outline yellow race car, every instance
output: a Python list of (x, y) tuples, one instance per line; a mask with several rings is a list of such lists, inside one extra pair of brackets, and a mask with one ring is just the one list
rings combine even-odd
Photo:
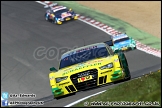
[(78, 48), (67, 52), (62, 55), (58, 69), (54, 68), (55, 67), (50, 68), (49, 78), (51, 90), (52, 90), (52, 93), (56, 99), (57, 99), (62, 96), (80, 91), (89, 88), (94, 87), (113, 82), (122, 81), (131, 79), (131, 77), (128, 65), (127, 60), (123, 52), (119, 52), (118, 54), (114, 54), (112, 49), (107, 44), (103, 43), (98, 43), (94, 44)]

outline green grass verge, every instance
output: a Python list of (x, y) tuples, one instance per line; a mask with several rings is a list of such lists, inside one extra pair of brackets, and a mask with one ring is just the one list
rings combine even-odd
[[(104, 102), (108, 101), (111, 102), (118, 101), (118, 102), (122, 101), (137, 102), (141, 101), (148, 102), (159, 102), (160, 106), (161, 104), (161, 68), (159, 71), (153, 72), (141, 77), (141, 78), (136, 79), (120, 84), (119, 85), (109, 89), (105, 92), (99, 95), (94, 96), (75, 105), (73, 106), (76, 107), (80, 107), (84, 106), (84, 103), (87, 102), (100, 101)], [(90, 105), (91, 104), (87, 105), (90, 106)]]
[(117, 30), (122, 32), (126, 32), (128, 35), (136, 40), (137, 40), (146, 45), (148, 45), (152, 47), (157, 49), (161, 49), (161, 39), (154, 36), (139, 29), (128, 23), (121, 20), (117, 18), (115, 18), (109, 15), (106, 15), (101, 12), (97, 10), (86, 7), (77, 3), (78, 2), (72, 1), (52, 1), (58, 3), (60, 5), (67, 6), (65, 7), (71, 8), (77, 13), (81, 14), (82, 15), (90, 17), (96, 20), (112, 27)]

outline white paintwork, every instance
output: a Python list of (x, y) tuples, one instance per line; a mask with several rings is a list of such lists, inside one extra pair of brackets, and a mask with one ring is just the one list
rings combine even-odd
[(82, 101), (91, 97), (102, 93), (106, 91), (107, 90), (103, 90), (103, 91), (96, 93), (92, 95), (90, 95), (81, 99), (78, 100), (69, 104), (63, 107), (70, 107)]

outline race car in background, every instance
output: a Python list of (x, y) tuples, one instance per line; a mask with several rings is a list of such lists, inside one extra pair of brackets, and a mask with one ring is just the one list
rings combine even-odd
[(129, 36), (125, 33), (123, 33), (115, 36), (111, 36), (111, 40), (109, 41), (104, 42), (109, 45), (112, 49), (114, 52), (115, 53), (117, 53), (121, 51), (127, 51), (136, 49), (136, 44), (135, 40), (130, 37), (127, 37)]
[(111, 48), (111, 47), (104, 43), (98, 43), (94, 44), (78, 48), (75, 49), (67, 52), (62, 55), (60, 61), (59, 65), (58, 70), (54, 67), (50, 67), (49, 80), (51, 89), (55, 99), (57, 99), (62, 96), (80, 91), (93, 87), (94, 87), (109, 83), (113, 83), (121, 81), (130, 80), (131, 76), (128, 65), (127, 60), (124, 53), (123, 52), (117, 53), (119, 54), (114, 54)]
[(51, 7), (49, 7), (51, 8), (47, 10), (45, 14), (45, 20), (50, 21), (53, 23), (61, 25), (59, 24), (61, 24), (66, 21), (73, 20), (74, 19), (78, 19), (78, 17), (74, 11), (70, 8), (71, 9), (67, 9), (67, 7), (55, 5)]

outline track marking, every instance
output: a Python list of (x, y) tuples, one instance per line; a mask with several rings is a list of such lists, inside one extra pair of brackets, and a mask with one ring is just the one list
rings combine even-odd
[(103, 90), (103, 91), (96, 93), (92, 95), (90, 95), (81, 99), (78, 100), (69, 104), (63, 107), (70, 107), (82, 101), (91, 97), (102, 93), (106, 91), (107, 90)]
[(23, 59), (19, 57), (14, 56), (13, 59), (17, 60), (19, 62), (24, 65), (28, 67), (39, 75), (45, 80), (47, 80), (46, 76), (38, 70), (27, 61), (26, 61)]
[(38, 1), (35, 2), (39, 3), (43, 5), (48, 5), (44, 2)]

